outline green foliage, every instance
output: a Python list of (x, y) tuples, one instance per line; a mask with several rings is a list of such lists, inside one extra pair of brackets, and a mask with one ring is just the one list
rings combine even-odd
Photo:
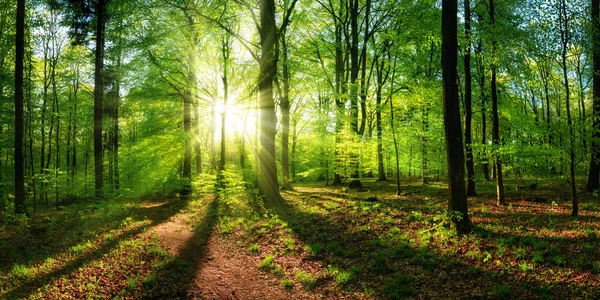
[(272, 255), (268, 255), (259, 263), (258, 268), (262, 270), (270, 272), (275, 275), (279, 276), (283, 275), (283, 270), (276, 264)]
[(24, 265), (18, 264), (17, 264), (12, 267), (12, 271), (11, 271), (13, 275), (20, 279), (24, 279), (29, 278), (32, 274), (33, 273), (31, 269)]
[(323, 248), (321, 244), (319, 243), (313, 243), (313, 244), (305, 246), (305, 251), (313, 255), (319, 255), (321, 252)]
[(281, 281), (281, 285), (284, 289), (289, 290), (293, 289), (294, 283), (292, 280), (288, 279), (282, 279)]
[(350, 271), (345, 271), (331, 265), (328, 265), (327, 269), (329, 273), (333, 276), (335, 281), (337, 285), (342, 286), (346, 284), (352, 280), (353, 278), (353, 273)]
[(304, 289), (308, 290), (312, 290), (316, 287), (317, 281), (314, 275), (303, 271), (302, 270), (298, 270), (297, 272), (296, 270), (296, 275), (298, 282), (302, 285)]
[(258, 253), (259, 251), (259, 245), (257, 244), (251, 244), (253, 245), (249, 246), (248, 251), (252, 253)]

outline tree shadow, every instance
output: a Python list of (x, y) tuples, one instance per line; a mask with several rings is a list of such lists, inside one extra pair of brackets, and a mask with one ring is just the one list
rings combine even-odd
[(178, 254), (163, 266), (154, 272), (154, 280), (147, 282), (144, 286), (144, 299), (183, 299), (194, 298), (191, 293), (198, 272), (202, 267), (206, 253), (208, 241), (211, 235), (218, 216), (219, 199), (213, 199), (209, 205), (206, 212), (200, 222), (194, 225), (193, 234), (179, 250)]
[(304, 211), (293, 204), (287, 202), (283, 207), (275, 210), (281, 220), (285, 221), (300, 240), (307, 245), (320, 245), (312, 248), (322, 250), (312, 255), (311, 259), (323, 261), (324, 265), (329, 265), (342, 270), (353, 270), (354, 281), (344, 287), (347, 291), (358, 292), (371, 289), (379, 296), (383, 295), (394, 298), (415, 297), (423, 298), (488, 298), (502, 295), (504, 286), (508, 287), (510, 297), (536, 298), (552, 295), (573, 296), (574, 288), (567, 283), (554, 281), (550, 282), (526, 280), (514, 274), (499, 272), (493, 268), (485, 268), (471, 263), (469, 259), (455, 254), (438, 254), (425, 244), (416, 245), (400, 232), (392, 233), (375, 232), (366, 226), (357, 226), (352, 218), (341, 214), (322, 214), (318, 212)]
[[(104, 233), (118, 229), (130, 219), (130, 222), (145, 220), (147, 218), (151, 220), (151, 224), (146, 224), (128, 229), (116, 237), (106, 238), (101, 242), (97, 249), (82, 255), (67, 263), (63, 266), (57, 269), (45, 274), (26, 279), (21, 282), (1, 296), (7, 299), (25, 298), (39, 288), (50, 283), (59, 277), (67, 275), (93, 261), (99, 259), (119, 245), (122, 242), (133, 238), (146, 230), (155, 224), (163, 222), (176, 213), (188, 203), (187, 199), (176, 199), (148, 207), (141, 207), (130, 210), (124, 210), (113, 221), (110, 226), (101, 230), (93, 232), (99, 237)], [(76, 239), (71, 243), (65, 244), (44, 253), (32, 256), (28, 259), (24, 256), (25, 259), (15, 259), (13, 263), (2, 268), (3, 272), (10, 273), (11, 268), (16, 264), (34, 265), (42, 262), (48, 258), (57, 256), (67, 251), (80, 242)], [(24, 244), (13, 244), (13, 249), (34, 249), (29, 245), (25, 248)], [(60, 240), (60, 237), (51, 235), (43, 240), (52, 242), (56, 239)], [(62, 229), (62, 233), (76, 234), (77, 230)], [(80, 241), (85, 241), (85, 238), (81, 238)]]

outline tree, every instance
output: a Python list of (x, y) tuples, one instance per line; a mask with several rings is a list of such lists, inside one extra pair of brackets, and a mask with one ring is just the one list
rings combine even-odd
[(277, 72), (277, 47), (278, 35), (275, 17), (275, 7), (274, 0), (260, 0), (260, 42), (261, 46), (260, 67), (260, 72), (258, 86), (260, 96), (259, 101), (259, 114), (260, 130), (259, 132), (260, 148), (258, 156), (260, 171), (258, 183), (260, 192), (264, 199), (266, 205), (272, 207), (279, 206), (283, 200), (279, 192), (275, 152), (276, 119), (275, 108), (275, 103), (273, 95), (273, 82)]
[(575, 162), (574, 133), (570, 107), (570, 90), (567, 66), (567, 54), (570, 43), (571, 34), (569, 26), (569, 21), (570, 17), (567, 13), (566, 2), (565, 0), (561, 0), (560, 4), (559, 21), (561, 48), (561, 65), (563, 73), (563, 80), (565, 91), (565, 99), (567, 118), (567, 123), (569, 130), (569, 150), (567, 151), (569, 155), (569, 165), (572, 201), (572, 216), (578, 216), (578, 206), (575, 182)]
[(444, 128), (446, 143), (446, 149), (448, 168), (448, 178), (450, 197), (448, 208), (453, 223), (458, 233), (461, 234), (469, 233), (472, 229), (472, 225), (468, 215), (468, 208), (465, 188), (464, 155), (462, 138), (461, 121), (458, 97), (457, 76), (457, 62), (456, 53), (458, 45), (457, 38), (457, 0), (442, 0), (442, 51), (441, 55), (442, 63), (442, 93), (444, 124)]
[(96, 5), (96, 27), (95, 34), (96, 38), (95, 53), (94, 93), (94, 146), (95, 190), (95, 196), (97, 200), (103, 198), (103, 155), (102, 134), (103, 112), (102, 106), (103, 102), (104, 87), (103, 82), (104, 58), (104, 39), (105, 17), (106, 2), (110, 0), (97, 0)]
[(25, 0), (17, 0), (16, 32), (16, 49), (15, 72), (15, 156), (14, 160), (15, 166), (15, 214), (23, 214), (27, 213), (25, 203), (24, 168), (24, 117), (23, 119), (24, 93), (23, 87), (24, 79), (24, 55), (25, 51), (24, 40), (25, 33), (24, 29), (25, 25)]
[(466, 189), (467, 196), (475, 196), (474, 167), (472, 148), (472, 132), (471, 128), (472, 118), (472, 92), (471, 85), (472, 87), (471, 70), (471, 39), (470, 0), (464, 0), (465, 28), (465, 33), (466, 41), (464, 57), (463, 56), (464, 64), (465, 90), (464, 103), (465, 125), (465, 144), (466, 158), (467, 180), (467, 191)]
[[(498, 205), (506, 205), (504, 193), (504, 188), (502, 166), (498, 151), (498, 147), (500, 146), (499, 123), (498, 104), (497, 81), (496, 70), (497, 72), (496, 55), (496, 46), (497, 42), (494, 38), (492, 42), (491, 57), (492, 61), (491, 66), (491, 86), (492, 108), (492, 144), (493, 148), (492, 151), (493, 161), (495, 169), (497, 190), (497, 201)], [(494, 0), (490, 0), (489, 5), (490, 24), (493, 28), (495, 21), (495, 9)]]
[(589, 192), (600, 188), (600, 0), (591, 0), (592, 36), (593, 68), (593, 110), (592, 147), (592, 152), (588, 176), (587, 189)]
[[(94, 105), (93, 112), (94, 126), (93, 130), (94, 144), (94, 164), (95, 186), (95, 198), (99, 199), (103, 198), (103, 147), (102, 139), (103, 127), (103, 104), (104, 86), (103, 82), (104, 68), (105, 25), (106, 21), (106, 11), (110, 0), (55, 0), (51, 4), (56, 5), (60, 4), (64, 5), (70, 27), (70, 33), (73, 38), (75, 43), (84, 45), (89, 32), (93, 30), (95, 39), (94, 60)], [(93, 23), (96, 26), (92, 29)]]

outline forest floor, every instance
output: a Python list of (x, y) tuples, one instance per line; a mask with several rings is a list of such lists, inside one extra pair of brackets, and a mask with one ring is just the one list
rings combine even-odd
[(52, 209), (40, 210), (30, 219), (4, 219), (0, 226), (0, 299), (78, 299), (82, 298), (153, 299), (332, 299), (411, 298), (417, 299), (492, 298), (536, 299), (569, 298), (591, 299), (600, 297), (600, 199), (597, 195), (581, 192), (580, 217), (571, 217), (567, 184), (520, 184), (509, 181), (507, 185), (508, 207), (496, 207), (493, 183), (479, 183), (478, 196), (469, 199), (471, 218), (477, 229), (471, 234), (459, 237), (446, 227), (447, 190), (445, 185), (436, 182), (424, 186), (416, 182), (403, 182), (402, 196), (396, 196), (394, 183), (365, 181), (365, 188), (359, 191), (325, 186), (321, 183), (297, 184), (294, 191), (282, 192), (286, 206), (269, 211), (261, 207), (254, 194), (238, 187), (215, 193), (200, 194), (186, 198), (156, 196), (72, 205), (57, 211)]

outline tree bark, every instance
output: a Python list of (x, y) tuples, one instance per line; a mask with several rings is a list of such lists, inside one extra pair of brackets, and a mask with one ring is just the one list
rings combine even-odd
[(286, 35), (287, 31), (285, 27), (280, 33), (280, 37), (282, 50), (282, 70), (283, 92), (280, 103), (281, 113), (281, 143), (282, 147), (281, 151), (282, 159), (282, 166), (283, 184), (282, 189), (287, 190), (291, 190), (292, 188), (290, 184), (291, 180), (290, 178), (289, 157), (289, 144), (290, 122), (290, 84), (289, 61), (289, 56)]
[(376, 123), (377, 145), (377, 154), (378, 176), (378, 181), (387, 181), (385, 173), (383, 153), (383, 147), (382, 136), (383, 132), (382, 127), (382, 115), (381, 113), (383, 108), (382, 99), (382, 91), (389, 74), (389, 71), (385, 71), (386, 64), (385, 60), (378, 56), (375, 61), (376, 67), (377, 78), (376, 101)]
[(277, 71), (277, 43), (278, 39), (275, 18), (275, 7), (274, 0), (260, 0), (260, 18), (261, 28), (260, 32), (261, 44), (260, 73), (258, 88), (260, 96), (259, 101), (259, 116), (260, 128), (259, 135), (260, 139), (259, 160), (259, 166), (260, 168), (258, 184), (260, 193), (263, 197), (265, 206), (270, 207), (280, 206), (283, 201), (279, 192), (275, 152), (276, 121), (275, 106), (275, 102), (273, 96), (273, 81)]
[(586, 189), (591, 192), (600, 188), (600, 0), (591, 0), (592, 17), (593, 31), (592, 29), (593, 58), (593, 118), (592, 139), (591, 144), (592, 152), (588, 176), (588, 180)]
[(476, 49), (475, 50), (476, 57), (478, 60), (477, 66), (478, 66), (479, 79), (481, 104), (481, 124), (482, 136), (481, 138), (482, 150), (480, 154), (481, 156), (482, 171), (484, 176), (485, 182), (490, 181), (490, 175), (488, 158), (486, 149), (487, 147), (487, 128), (486, 105), (485, 82), (485, 78), (482, 55), (482, 43), (480, 39)]
[(458, 45), (457, 38), (457, 0), (442, 0), (442, 96), (448, 170), (448, 178), (450, 197), (448, 205), (448, 209), (451, 214), (452, 221), (458, 233), (463, 234), (469, 233), (472, 229), (472, 224), (468, 215), (468, 209), (465, 186), (464, 156), (457, 82), (457, 49)]
[[(496, 70), (495, 54), (497, 41), (493, 40), (492, 43), (491, 86), (492, 106), (492, 133), (493, 157), (495, 169), (495, 174), (497, 190), (497, 201), (498, 205), (506, 205), (504, 193), (504, 187), (501, 161), (498, 152), (498, 148), (500, 143), (499, 128), (498, 101), (497, 93)], [(490, 0), (490, 24), (494, 27), (495, 19), (495, 11), (494, 0)]]
[(559, 24), (560, 25), (562, 49), (561, 53), (563, 74), (565, 90), (565, 99), (567, 119), (567, 123), (569, 130), (569, 163), (570, 179), (572, 199), (572, 216), (578, 216), (578, 205), (575, 182), (575, 164), (574, 133), (570, 108), (570, 90), (567, 66), (567, 56), (570, 37), (568, 23), (568, 17), (566, 7), (566, 0), (561, 0), (561, 10)]
[(223, 178), (225, 169), (226, 157), (226, 136), (227, 114), (227, 110), (229, 98), (228, 75), (228, 68), (230, 52), (230, 42), (228, 34), (224, 33), (225, 35), (222, 42), (223, 70), (222, 80), (223, 82), (223, 90), (224, 94), (223, 99), (223, 109), (221, 117), (221, 142), (220, 157), (218, 177), (217, 180), (221, 188), (225, 188), (225, 184)]
[(15, 198), (14, 202), (15, 208), (15, 214), (26, 214), (24, 176), (24, 148), (23, 144), (24, 136), (24, 120), (23, 116), (24, 96), (23, 84), (24, 80), (24, 55), (25, 49), (24, 45), (25, 7), (25, 0), (17, 0), (16, 32), (15, 82), (15, 164), (14, 168), (15, 176)]
[(95, 53), (94, 104), (94, 158), (95, 192), (95, 198), (98, 200), (103, 198), (103, 150), (102, 139), (103, 101), (104, 86), (103, 81), (104, 59), (104, 50), (105, 0), (98, 0), (96, 4), (96, 44)]
[(467, 196), (476, 196), (474, 177), (474, 165), (472, 149), (472, 129), (471, 125), (472, 121), (472, 91), (471, 68), (471, 29), (470, 20), (470, 0), (464, 0), (465, 28), (466, 43), (464, 57), (465, 94), (465, 102), (464, 106), (465, 120), (465, 143), (466, 159), (467, 181), (467, 188), (466, 192)]

